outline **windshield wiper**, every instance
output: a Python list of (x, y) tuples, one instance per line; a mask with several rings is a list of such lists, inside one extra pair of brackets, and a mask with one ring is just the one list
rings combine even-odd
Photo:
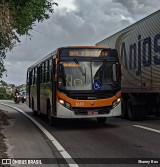
[(78, 68), (83, 76), (86, 76), (86, 72), (84, 72), (77, 59), (75, 57), (74, 61), (77, 65), (78, 63)]
[(78, 63), (78, 68), (82, 75), (83, 76), (85, 77), (85, 85), (86, 83), (86, 70), (85, 68), (85, 72), (80, 65), (78, 60), (75, 58), (74, 61), (77, 65)]

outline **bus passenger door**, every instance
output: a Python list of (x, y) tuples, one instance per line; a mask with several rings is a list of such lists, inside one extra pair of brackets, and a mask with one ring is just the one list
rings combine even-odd
[(51, 78), (52, 88), (52, 111), (53, 115), (57, 116), (56, 115), (56, 89), (57, 91), (56, 86), (55, 76), (56, 74), (56, 59), (53, 59), (52, 62)]
[(41, 75), (41, 66), (38, 66), (37, 71), (37, 110), (39, 114), (40, 110), (40, 85), (41, 79), (40, 81)]

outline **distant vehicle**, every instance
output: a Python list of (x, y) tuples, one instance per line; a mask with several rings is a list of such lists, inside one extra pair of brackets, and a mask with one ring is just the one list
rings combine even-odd
[(16, 93), (14, 97), (14, 101), (17, 105), (19, 103), (21, 98), (19, 93)]
[(20, 91), (20, 100), (23, 104), (26, 100), (26, 91), (22, 91), (21, 93)]
[(128, 27), (97, 43), (96, 46), (108, 46), (112, 48), (116, 48), (119, 54), (119, 58), (121, 66), (122, 72), (121, 88), (122, 94), (122, 113), (123, 117), (126, 117), (131, 120), (143, 120), (147, 114), (155, 114), (156, 116), (160, 116), (160, 27), (160, 9), (158, 11)]
[(70, 47), (65, 47), (59, 48), (27, 69), (27, 103), (32, 110), (36, 114), (46, 114), (48, 118), (50, 124), (54, 123), (55, 118), (97, 118), (98, 123), (105, 123), (106, 117), (121, 116), (121, 101), (120, 78), (120, 67), (117, 50), (105, 47), (89, 46), (74, 46)]

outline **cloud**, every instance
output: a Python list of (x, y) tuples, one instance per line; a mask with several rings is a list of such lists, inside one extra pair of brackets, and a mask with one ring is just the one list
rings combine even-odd
[(5, 63), (11, 64), (11, 66), (5, 66), (8, 70), (8, 78), (4, 77), (5, 80), (10, 83), (19, 84), (25, 83), (25, 80), (27, 67), (31, 66), (32, 64), (46, 55), (59, 47), (63, 46), (76, 45), (93, 45), (99, 41), (107, 37), (128, 26), (138, 20), (150, 14), (159, 8), (159, 0), (132, 0), (128, 1), (120, 0), (100, 0), (96, 1), (90, 0), (61, 0), (58, 7), (56, 7), (55, 12), (50, 19), (45, 21), (41, 23), (37, 23), (33, 31), (31, 31), (32, 36), (32, 40), (30, 40), (24, 36), (20, 38), (22, 42), (13, 49), (12, 52), (8, 53)]
[(121, 0), (113, 0), (114, 3), (118, 3), (120, 4), (127, 9), (129, 13), (130, 13), (134, 16), (140, 18), (138, 17), (142, 16), (140, 17), (148, 15), (157, 10), (159, 10), (160, 6), (159, 5), (159, 1), (157, 0), (151, 0), (153, 1), (147, 0), (131, 0), (127, 1)]

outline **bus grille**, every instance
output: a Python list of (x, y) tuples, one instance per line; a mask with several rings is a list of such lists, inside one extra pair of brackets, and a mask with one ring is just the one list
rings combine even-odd
[(90, 94), (86, 93), (82, 92), (84, 93), (75, 93), (77, 94), (72, 93), (68, 94), (68, 98), (69, 97), (73, 99), (84, 100), (88, 100), (93, 99), (91, 100), (97, 99), (101, 99), (113, 97), (115, 94), (116, 93), (94, 93)]
[(106, 107), (92, 108), (72, 108), (72, 110), (75, 114), (76, 115), (88, 115), (88, 112), (96, 112), (99, 114), (97, 115), (102, 114), (109, 114), (111, 109), (112, 109), (112, 106), (108, 106), (110, 107)]

